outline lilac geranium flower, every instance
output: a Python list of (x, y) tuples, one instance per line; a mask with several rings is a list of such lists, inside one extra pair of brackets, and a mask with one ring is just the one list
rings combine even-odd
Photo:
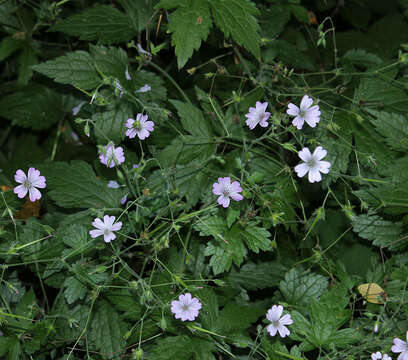
[(394, 338), (393, 340), (393, 344), (394, 344), (391, 349), (392, 352), (395, 353), (400, 353), (397, 360), (408, 360), (408, 332), (407, 330), (406, 336), (407, 342), (404, 341), (399, 339), (400, 338)]
[(218, 183), (214, 183), (212, 191), (214, 195), (220, 195), (217, 202), (225, 208), (229, 206), (230, 202), (230, 198), (236, 201), (241, 201), (244, 197), (238, 193), (243, 192), (239, 182), (235, 181), (231, 183), (230, 177), (225, 177), (223, 178), (218, 178)]
[(125, 204), (127, 200), (128, 194), (125, 194), (121, 199), (121, 205), (124, 205)]
[(111, 216), (105, 215), (103, 221), (97, 217), (92, 223), (92, 224), (96, 229), (88, 231), (92, 238), (98, 237), (102, 235), (104, 236), (104, 241), (107, 243), (115, 239), (116, 235), (112, 232), (120, 230), (122, 226), (122, 222), (115, 222), (115, 216)]
[(27, 175), (20, 169), (17, 170), (14, 177), (15, 181), (21, 184), (15, 187), (13, 191), (16, 193), (19, 198), (24, 198), (28, 191), (30, 201), (33, 202), (41, 198), (41, 193), (37, 188), (46, 188), (46, 181), (45, 177), (40, 175), (40, 171), (34, 168), (30, 167), (28, 171)]
[(110, 180), (107, 185), (110, 188), (116, 189), (120, 187), (121, 185), (114, 180)]
[(184, 321), (188, 320), (192, 321), (199, 315), (199, 311), (202, 306), (201, 302), (196, 298), (192, 298), (191, 293), (187, 293), (179, 296), (179, 300), (175, 300), (171, 302), (171, 312), (175, 314), (175, 318)]
[(143, 93), (151, 91), (151, 89), (150, 85), (146, 84), (143, 86), (137, 90), (136, 89), (136, 93)]
[(310, 183), (319, 182), (322, 178), (320, 173), (327, 174), (331, 165), (330, 162), (324, 161), (320, 161), (327, 155), (327, 151), (320, 146), (318, 146), (314, 151), (312, 155), (310, 150), (306, 147), (301, 150), (298, 155), (305, 162), (296, 166), (294, 169), (298, 176), (302, 177), (308, 173), (308, 179)]
[(319, 110), (319, 106), (317, 105), (312, 106), (314, 100), (307, 95), (302, 98), (299, 109), (295, 104), (291, 103), (288, 104), (288, 108), (286, 112), (291, 116), (295, 116), (292, 123), (297, 129), (301, 130), (305, 121), (310, 127), (311, 126), (313, 129), (320, 120), (321, 113)]
[(371, 356), (371, 360), (391, 360), (393, 359), (386, 354), (382, 354), (381, 352), (377, 351), (376, 353), (372, 353)]
[(154, 122), (152, 121), (147, 121), (148, 117), (148, 115), (144, 115), (140, 113), (138, 113), (135, 120), (131, 118), (128, 119), (126, 123), (126, 127), (129, 129), (126, 131), (126, 136), (130, 137), (128, 138), (134, 138), (137, 134), (139, 138), (141, 140), (142, 140), (148, 137), (153, 130), (154, 130)]
[(101, 163), (111, 168), (124, 162), (125, 160), (124, 152), (122, 147), (119, 147), (115, 148), (113, 144), (108, 144), (105, 148), (100, 154), (99, 156)]
[(283, 310), (283, 306), (279, 305), (273, 305), (271, 309), (269, 309), (266, 315), (267, 320), (271, 322), (266, 328), (270, 336), (275, 336), (278, 331), (279, 335), (283, 338), (290, 335), (290, 330), (284, 325), (289, 325), (293, 324), (293, 320), (292, 320), (290, 315), (286, 314), (281, 317)]
[(266, 109), (268, 105), (268, 102), (260, 103), (262, 102), (257, 101), (255, 106), (257, 106), (255, 108), (251, 107), (250, 106), (249, 111), (250, 112), (245, 115), (248, 119), (246, 120), (246, 124), (249, 126), (250, 130), (254, 129), (258, 124), (262, 127), (266, 127), (268, 126), (268, 122), (267, 121), (269, 118), (271, 114), (270, 112), (266, 112)]

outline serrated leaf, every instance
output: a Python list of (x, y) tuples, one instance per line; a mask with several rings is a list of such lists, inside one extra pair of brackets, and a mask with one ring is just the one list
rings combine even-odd
[(95, 88), (101, 83), (101, 79), (98, 74), (94, 66), (94, 61), (91, 55), (87, 52), (78, 50), (52, 60), (36, 65), (32, 67), (35, 71), (54, 79), (56, 82), (64, 84), (71, 84), (82, 89), (87, 90)]
[(123, 323), (120, 319), (118, 314), (110, 304), (107, 301), (101, 300), (96, 308), (91, 325), (90, 337), (91, 337), (94, 347), (101, 352), (102, 357), (112, 359), (120, 359), (125, 346), (125, 342), (123, 338), (125, 325)]
[(207, 0), (187, 0), (184, 4), (179, 2), (180, 6), (171, 15), (170, 21), (167, 29), (172, 33), (172, 43), (175, 47), (175, 51), (177, 58), (178, 67), (181, 69), (192, 55), (194, 50), (198, 50), (201, 46), (201, 42), (206, 40), (212, 25), (211, 15)]
[(51, 27), (50, 31), (57, 31), (74, 36), (79, 36), (81, 40), (89, 40), (87, 41), (97, 40), (102, 44), (109, 44), (128, 41), (137, 35), (138, 29), (134, 27), (128, 16), (114, 7), (106, 5), (97, 5), (86, 10), (79, 14), (76, 14), (56, 23), (55, 25)]
[(72, 224), (66, 229), (64, 229), (64, 234), (62, 240), (64, 243), (70, 247), (75, 250), (85, 249), (85, 245), (87, 245), (89, 237), (88, 230), (87, 228), (81, 225), (77, 224)]
[(23, 43), (22, 41), (18, 40), (15, 39), (10, 36), (6, 37), (4, 37), (2, 41), (0, 43), (0, 62), (2, 61), (11, 55), (20, 48)]
[(68, 163), (58, 162), (51, 164), (45, 164), (41, 167), (41, 173), (45, 175), (47, 180), (48, 195), (61, 207), (70, 208), (87, 208), (91, 207), (96, 208), (111, 207), (115, 207), (119, 206), (120, 200), (120, 194), (113, 189), (107, 187), (105, 183), (97, 178), (91, 166), (83, 161), (72, 161), (70, 165)]
[(87, 292), (87, 287), (85, 286), (78, 280), (73, 276), (66, 278), (65, 282), (64, 283), (65, 290), (64, 291), (64, 296), (68, 304), (71, 304), (78, 300), (82, 300), (85, 296)]
[(220, 312), (217, 322), (215, 326), (215, 332), (224, 333), (236, 330), (244, 330), (249, 328), (251, 324), (258, 320), (259, 317), (264, 314), (264, 309), (261, 307), (254, 304), (248, 305), (240, 305), (233, 303), (228, 303)]
[(258, 254), (260, 250), (266, 251), (271, 249), (270, 233), (265, 229), (257, 226), (253, 223), (249, 223), (244, 230), (239, 231), (240, 236), (242, 236), (249, 249)]
[(232, 258), (226, 249), (222, 247), (213, 244), (209, 242), (206, 247), (204, 253), (205, 256), (211, 256), (210, 261), (210, 265), (213, 271), (214, 275), (217, 275), (225, 271), (229, 270), (232, 264)]
[(168, 100), (177, 110), (180, 117), (180, 120), (185, 130), (189, 132), (193, 136), (204, 138), (211, 139), (211, 130), (210, 125), (207, 120), (203, 115), (201, 111), (193, 105), (176, 100)]
[(363, 66), (368, 67), (381, 64), (383, 60), (375, 54), (369, 53), (362, 49), (353, 49), (348, 51), (343, 55), (342, 60), (343, 61), (344, 60), (348, 62), (357, 66)]
[(27, 128), (38, 129), (46, 129), (62, 118), (63, 112), (61, 111), (62, 107), (62, 100), (59, 94), (58, 94), (51, 89), (42, 85), (32, 84), (19, 91), (13, 93), (2, 98), (0, 102), (0, 116), (4, 117), (12, 121), (12, 124), (15, 125)]
[(94, 128), (95, 130), (95, 135), (97, 139), (100, 144), (105, 144), (108, 139), (116, 144), (118, 144), (125, 138), (126, 128), (125, 124), (127, 120), (133, 116), (132, 108), (129, 104), (122, 102), (121, 103), (113, 106), (109, 110), (102, 112), (98, 112), (93, 114), (92, 118), (95, 122)]
[(131, 22), (132, 22), (133, 28), (140, 32), (144, 30), (146, 26), (153, 14), (152, 0), (118, 0), (124, 9)]
[(398, 241), (402, 230), (402, 223), (383, 220), (379, 215), (361, 214), (363, 215), (356, 216), (352, 222), (353, 230), (362, 238), (372, 241), (373, 245), (385, 248), (395, 249), (401, 246)]
[(288, 303), (293, 304), (300, 304), (307, 305), (311, 299), (317, 299), (324, 291), (328, 285), (328, 281), (324, 276), (317, 274), (304, 272), (302, 273), (297, 268), (292, 268), (289, 272), (285, 274), (285, 279), (280, 282), (279, 288)]
[(212, 14), (213, 14), (215, 24), (222, 30), (226, 37), (231, 36), (234, 41), (243, 46), (258, 59), (260, 56), (260, 38), (259, 34), (260, 28), (254, 16), (260, 14), (254, 3), (248, 0), (219, 0), (210, 2)]
[(131, 320), (135, 321), (139, 321), (143, 314), (143, 308), (139, 301), (139, 299), (127, 289), (121, 289), (116, 291), (111, 291), (105, 294), (106, 298), (119, 310), (125, 312), (125, 318)]
[(90, 52), (93, 58), (95, 68), (100, 72), (106, 77), (111, 77), (119, 79), (121, 83), (124, 83), (126, 67), (128, 64), (128, 57), (126, 52), (122, 48), (109, 46), (102, 46), (90, 45)]
[(242, 266), (238, 271), (232, 270), (228, 277), (229, 280), (233, 287), (242, 287), (249, 290), (254, 290), (274, 287), (282, 280), (285, 269), (282, 265), (276, 262), (262, 262), (258, 263), (248, 263)]
[(225, 221), (221, 218), (217, 216), (210, 216), (204, 217), (198, 219), (194, 225), (194, 229), (198, 231), (200, 236), (212, 236), (218, 240), (224, 241), (223, 234), (228, 230), (226, 226)]
[(371, 112), (375, 117), (369, 117), (370, 122), (375, 126), (376, 131), (380, 133), (384, 137), (385, 141), (393, 150), (405, 152), (408, 151), (408, 119), (406, 116), (395, 113), (388, 113), (383, 111), (379, 112), (373, 111)]

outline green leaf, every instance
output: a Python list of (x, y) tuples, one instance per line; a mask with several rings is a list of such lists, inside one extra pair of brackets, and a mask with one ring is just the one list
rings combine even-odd
[(359, 66), (364, 66), (367, 68), (372, 66), (382, 64), (383, 60), (375, 54), (369, 53), (362, 49), (353, 49), (346, 52), (341, 59), (341, 61), (345, 61), (354, 65)]
[(239, 233), (244, 239), (249, 249), (258, 254), (260, 250), (266, 251), (271, 250), (271, 246), (270, 233), (265, 229), (257, 226), (253, 223), (248, 223), (244, 230), (239, 231)]
[(140, 299), (133, 294), (127, 289), (122, 289), (115, 291), (111, 291), (105, 294), (106, 298), (119, 310), (125, 312), (124, 318), (135, 321), (139, 321), (143, 314), (143, 308), (140, 303)]
[(26, 43), (19, 55), (18, 60), (19, 66), (17, 84), (20, 86), (24, 86), (27, 85), (32, 75), (32, 66), (38, 63), (37, 57), (34, 48), (28, 43)]
[(177, 110), (180, 117), (181, 122), (185, 130), (189, 132), (192, 135), (197, 137), (211, 139), (211, 130), (210, 125), (207, 120), (203, 115), (201, 111), (193, 105), (176, 100), (168, 100)]
[(262, 262), (258, 263), (247, 263), (240, 268), (239, 271), (232, 269), (228, 277), (229, 281), (233, 287), (242, 287), (249, 290), (253, 290), (276, 287), (282, 279), (285, 269), (282, 265), (276, 262)]
[(399, 241), (402, 230), (402, 223), (398, 222), (393, 222), (384, 220), (378, 215), (363, 214), (355, 217), (352, 223), (353, 229), (362, 238), (372, 241), (373, 245), (383, 248), (395, 249), (404, 246)]
[(231, 36), (234, 41), (243, 46), (258, 59), (260, 56), (260, 36), (259, 34), (260, 28), (254, 16), (260, 14), (254, 3), (248, 0), (219, 0), (215, 2), (211, 0), (210, 4), (215, 24), (221, 29), (226, 37)]
[(148, 0), (119, 0), (120, 4), (124, 8), (127, 15), (130, 19), (132, 23), (133, 28), (140, 32), (144, 30), (146, 26), (153, 14), (152, 1)]
[(206, 247), (204, 253), (205, 256), (211, 256), (210, 261), (210, 265), (213, 271), (214, 275), (217, 275), (225, 271), (229, 270), (232, 264), (232, 258), (226, 249), (222, 247), (213, 244), (209, 242)]
[(32, 67), (35, 71), (54, 79), (56, 82), (64, 84), (71, 84), (76, 87), (86, 90), (92, 89), (96, 87), (101, 83), (101, 79), (96, 71), (93, 58), (88, 52), (78, 50), (52, 60), (36, 65)]
[(21, 46), (23, 42), (15, 39), (10, 36), (6, 37), (4, 37), (2, 41), (0, 43), (0, 62), (2, 61), (11, 55), (18, 50)]
[(130, 19), (126, 14), (111, 6), (105, 5), (97, 5), (86, 10), (79, 14), (76, 14), (56, 23), (55, 25), (51, 27), (50, 31), (57, 31), (74, 36), (79, 36), (81, 40), (89, 40), (87, 41), (97, 40), (102, 44), (109, 44), (121, 42), (127, 42), (137, 35), (138, 29), (134, 27)]
[(107, 142), (107, 138), (112, 141), (116, 144), (118, 144), (125, 138), (126, 128), (125, 124), (127, 120), (133, 116), (132, 108), (129, 104), (122, 102), (120, 104), (114, 105), (109, 107), (109, 110), (102, 112), (98, 112), (93, 114), (92, 118), (95, 122), (94, 128), (95, 130), (95, 135), (97, 139), (100, 144), (104, 144)]
[(376, 117), (369, 117), (370, 122), (375, 126), (377, 132), (378, 132), (385, 138), (385, 142), (394, 150), (404, 152), (408, 151), (408, 117), (399, 114), (393, 113), (388, 113), (383, 111), (379, 112), (374, 111), (370, 112)]
[(125, 347), (125, 342), (123, 338), (125, 325), (123, 323), (120, 319), (118, 314), (110, 304), (106, 301), (100, 301), (96, 309), (91, 325), (90, 337), (96, 349), (102, 352), (102, 357), (112, 359), (120, 359)]
[(72, 161), (70, 166), (68, 163), (58, 162), (51, 164), (46, 164), (40, 167), (42, 173), (46, 176), (47, 182), (48, 194), (59, 206), (67, 208), (87, 208), (91, 207), (96, 208), (111, 207), (115, 207), (119, 206), (120, 200), (120, 194), (113, 189), (107, 187), (106, 183), (97, 178), (91, 166), (83, 161)]
[(243, 330), (247, 329), (262, 315), (264, 315), (264, 309), (254, 304), (248, 305), (240, 305), (233, 303), (228, 303), (220, 312), (217, 322), (215, 326), (215, 332), (222, 334), (230, 332), (236, 330)]
[(85, 286), (78, 280), (73, 276), (66, 278), (64, 285), (65, 288), (64, 293), (65, 298), (68, 304), (71, 304), (78, 300), (82, 300), (85, 296), (87, 292), (87, 287)]
[(12, 121), (12, 124), (15, 125), (36, 130), (41, 129), (46, 129), (61, 119), (63, 114), (62, 109), (62, 100), (59, 94), (58, 94), (51, 89), (42, 85), (32, 84), (23, 89), (15, 92), (2, 98), (0, 102), (0, 115)]
[(109, 46), (111, 47), (102, 46), (90, 45), (90, 52), (94, 60), (94, 64), (96, 69), (100, 72), (106, 77), (111, 77), (119, 79), (121, 83), (124, 83), (126, 67), (128, 64), (128, 57), (126, 52), (122, 48)]
[(209, 216), (203, 217), (198, 219), (194, 225), (194, 229), (198, 231), (200, 236), (212, 236), (217, 239), (224, 241), (223, 235), (228, 229), (223, 219), (217, 216)]
[(311, 299), (317, 299), (324, 291), (328, 285), (328, 281), (324, 276), (304, 271), (300, 272), (297, 268), (292, 268), (289, 272), (285, 274), (285, 279), (280, 282), (279, 289), (289, 304), (303, 305), (307, 305)]
[(84, 250), (88, 242), (89, 236), (87, 228), (79, 224), (71, 224), (68, 228), (64, 230), (62, 241), (71, 248), (75, 250)]
[(172, 33), (172, 43), (175, 47), (175, 51), (177, 58), (178, 67), (181, 69), (192, 55), (194, 50), (198, 50), (201, 46), (201, 42), (206, 40), (211, 28), (212, 24), (211, 16), (209, 6), (207, 0), (188, 0), (184, 3), (179, 2), (180, 7), (171, 14), (171, 18), (167, 29)]

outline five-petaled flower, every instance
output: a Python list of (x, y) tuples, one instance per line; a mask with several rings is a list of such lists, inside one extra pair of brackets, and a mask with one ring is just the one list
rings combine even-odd
[(314, 100), (307, 95), (304, 95), (302, 99), (300, 104), (300, 108), (292, 103), (288, 104), (287, 114), (295, 117), (291, 123), (300, 130), (303, 126), (304, 122), (311, 126), (313, 129), (320, 120), (321, 113), (319, 110), (319, 106), (317, 105), (312, 106)]
[(271, 336), (275, 336), (278, 331), (282, 338), (290, 335), (290, 330), (284, 325), (289, 325), (293, 324), (293, 320), (292, 320), (290, 315), (286, 314), (281, 317), (283, 310), (283, 306), (279, 305), (273, 305), (271, 309), (269, 309), (266, 315), (267, 320), (271, 322), (266, 328), (268, 332)]
[(381, 352), (377, 351), (376, 353), (372, 353), (371, 356), (371, 360), (392, 360), (392, 358), (386, 354), (382, 354)]
[(144, 115), (140, 113), (138, 113), (135, 120), (131, 118), (128, 119), (126, 123), (126, 127), (129, 129), (126, 131), (126, 136), (130, 137), (128, 138), (134, 138), (137, 134), (139, 138), (141, 140), (142, 140), (148, 137), (153, 130), (154, 130), (154, 122), (152, 121), (147, 121), (148, 117), (148, 115)]
[(400, 353), (397, 360), (408, 360), (408, 332), (407, 330), (406, 336), (407, 342), (403, 341), (398, 338), (394, 338), (393, 340), (393, 344), (394, 344), (391, 349), (393, 353)]
[(122, 222), (115, 222), (115, 216), (111, 216), (105, 215), (102, 222), (102, 220), (96, 217), (92, 223), (92, 224), (96, 229), (88, 231), (92, 238), (98, 237), (102, 235), (104, 236), (104, 241), (107, 243), (115, 239), (116, 235), (112, 232), (120, 230), (122, 226)]
[(199, 315), (199, 311), (202, 306), (201, 302), (196, 298), (192, 298), (191, 293), (187, 293), (179, 296), (179, 300), (175, 300), (171, 302), (171, 312), (175, 314), (175, 318), (184, 321), (188, 320), (192, 321)]
[(21, 184), (15, 187), (13, 191), (16, 193), (19, 198), (24, 198), (29, 191), (29, 198), (31, 202), (41, 199), (41, 193), (37, 188), (46, 188), (46, 181), (45, 177), (40, 175), (40, 171), (34, 168), (30, 167), (28, 171), (27, 175), (20, 169), (16, 171), (16, 173), (14, 176), (15, 181)]
[(125, 160), (124, 152), (122, 147), (119, 147), (115, 148), (113, 144), (108, 144), (100, 154), (99, 156), (101, 163), (111, 168), (124, 162)]
[(225, 177), (223, 178), (218, 178), (218, 183), (214, 183), (212, 191), (214, 195), (219, 195), (218, 199), (218, 203), (225, 208), (229, 207), (230, 202), (230, 198), (236, 201), (241, 201), (244, 197), (238, 193), (243, 192), (239, 182), (235, 181), (231, 183), (230, 177)]
[(312, 155), (308, 147), (306, 147), (301, 150), (298, 155), (304, 162), (298, 165), (294, 169), (299, 177), (303, 177), (308, 172), (308, 179), (310, 183), (319, 182), (322, 178), (320, 173), (327, 174), (331, 165), (330, 162), (324, 161), (320, 161), (327, 155), (327, 151), (320, 146), (318, 146), (314, 151)]
[(250, 106), (249, 111), (250, 112), (245, 115), (248, 119), (246, 120), (246, 124), (249, 126), (250, 130), (254, 129), (258, 123), (261, 127), (265, 127), (269, 126), (267, 121), (269, 118), (271, 114), (270, 112), (266, 112), (266, 109), (268, 105), (268, 102), (260, 103), (262, 102), (257, 101), (255, 106), (257, 106), (255, 108), (251, 107)]

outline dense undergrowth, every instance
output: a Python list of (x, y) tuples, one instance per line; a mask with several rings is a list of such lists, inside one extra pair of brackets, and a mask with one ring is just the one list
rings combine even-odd
[[(408, 359), (402, 351), (408, 326), (408, 258), (407, 251), (408, 167), (408, 1), (313, 0), (123, 0), (101, 1), (0, 0), (0, 148), (0, 359), (117, 359), (176, 360), (267, 359), (370, 359), (378, 351), (396, 358), (400, 349), (400, 359)], [(288, 334), (265, 314), (275, 305), (283, 305)], [(197, 306), (184, 317), (178, 299), (188, 299), (190, 293)], [(313, 160), (305, 148), (319, 155)]]

